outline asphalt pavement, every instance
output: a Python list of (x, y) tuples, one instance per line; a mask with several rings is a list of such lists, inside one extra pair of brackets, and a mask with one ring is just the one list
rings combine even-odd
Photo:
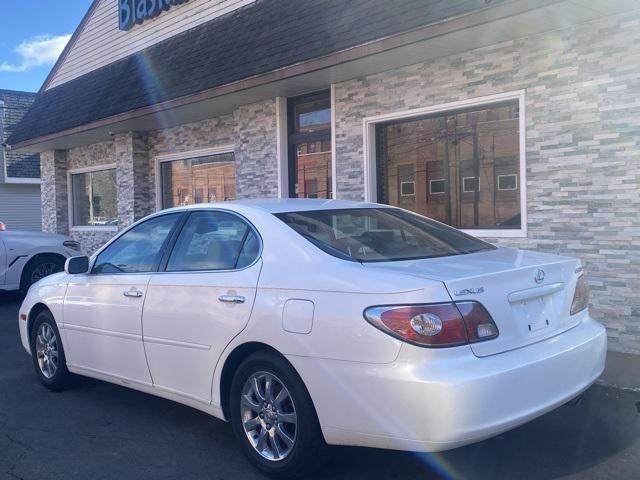
[[(248, 480), (264, 478), (251, 467), (240, 452), (229, 425), (186, 406), (100, 381), (81, 379), (70, 389), (57, 393), (47, 391), (37, 381), (31, 361), (20, 345), (17, 326), (18, 296), (0, 292), (0, 479), (47, 480), (98, 479), (239, 479)], [(521, 427), (481, 443), (438, 454), (417, 454), (358, 448), (336, 447), (331, 463), (315, 479), (428, 479), (433, 478), (468, 479), (640, 479), (640, 393), (596, 385), (587, 392), (580, 405), (562, 407)]]

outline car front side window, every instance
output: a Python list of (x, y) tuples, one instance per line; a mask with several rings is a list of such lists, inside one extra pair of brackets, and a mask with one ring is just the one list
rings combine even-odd
[(248, 224), (238, 216), (228, 213), (216, 211), (196, 211), (190, 215), (178, 237), (167, 264), (166, 271), (172, 272), (181, 271), (229, 270), (246, 267), (257, 257), (259, 244), (256, 235)]
[(148, 273), (156, 270), (162, 256), (163, 248), (182, 213), (173, 213), (154, 217), (130, 229), (112, 243), (98, 255), (91, 273)]

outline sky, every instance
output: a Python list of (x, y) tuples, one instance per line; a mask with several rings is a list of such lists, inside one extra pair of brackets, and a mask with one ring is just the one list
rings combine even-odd
[(31, 91), (38, 91), (65, 45), (91, 4), (93, 0), (1, 0), (2, 8), (0, 16), (4, 19), (0, 24), (0, 89)]

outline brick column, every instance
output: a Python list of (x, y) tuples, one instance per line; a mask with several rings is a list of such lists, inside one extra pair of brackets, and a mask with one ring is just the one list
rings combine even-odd
[(69, 234), (68, 196), (67, 173), (67, 150), (51, 150), (40, 153), (41, 177), (42, 225), (45, 232), (65, 234)]
[(117, 134), (114, 139), (115, 144), (117, 188), (118, 196), (118, 220), (120, 229), (127, 226), (152, 212), (150, 201), (150, 191), (151, 187), (150, 176), (150, 168), (148, 148), (145, 135), (137, 132), (130, 132), (122, 134)]

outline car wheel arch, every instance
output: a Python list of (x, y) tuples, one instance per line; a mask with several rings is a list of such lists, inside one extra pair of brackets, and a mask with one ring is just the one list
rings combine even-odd
[(41, 302), (38, 302), (32, 306), (29, 312), (27, 320), (27, 336), (30, 348), (33, 349), (33, 347), (31, 344), (33, 324), (34, 324), (35, 320), (40, 313), (44, 311), (48, 311), (53, 317), (53, 313), (51, 311), (48, 306)]
[(44, 257), (53, 257), (65, 264), (67, 257), (59, 253), (55, 252), (39, 252), (32, 255), (27, 261), (22, 268), (22, 270), (20, 273), (20, 289), (24, 291), (26, 280), (27, 282), (26, 274), (31, 266), (40, 259)]
[(304, 379), (297, 370), (282, 353), (273, 347), (267, 344), (255, 341), (251, 341), (236, 346), (226, 357), (221, 371), (219, 384), (221, 409), (225, 419), (230, 420), (229, 407), (229, 396), (234, 375), (240, 365), (246, 358), (255, 353), (261, 351), (271, 352), (287, 362), (300, 378), (307, 389)]

